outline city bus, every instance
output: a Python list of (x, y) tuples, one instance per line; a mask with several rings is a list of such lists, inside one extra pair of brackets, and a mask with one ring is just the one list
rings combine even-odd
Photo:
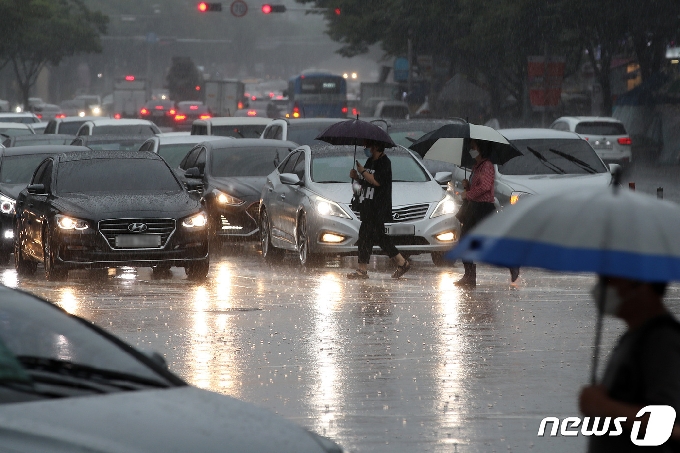
[(299, 75), (290, 79), (288, 89), (289, 107), (286, 117), (293, 118), (318, 118), (322, 117), (335, 118), (346, 118), (348, 113), (347, 100), (347, 87), (346, 80), (341, 76), (329, 73), (315, 72), (304, 72)]

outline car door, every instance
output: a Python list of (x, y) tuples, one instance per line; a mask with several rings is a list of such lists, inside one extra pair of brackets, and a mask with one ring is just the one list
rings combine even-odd
[(37, 168), (33, 178), (31, 184), (43, 184), (45, 188), (44, 192), (40, 194), (34, 194), (28, 193), (25, 199), (20, 223), (23, 231), (24, 249), (27, 253), (36, 259), (41, 260), (43, 255), (42, 242), (43, 231), (49, 209), (49, 196), (51, 189), (53, 163), (52, 159), (48, 159)]
[(285, 199), (289, 193), (289, 187), (281, 182), (279, 175), (283, 173), (292, 173), (298, 159), (303, 151), (298, 151), (292, 153), (280, 166), (277, 172), (271, 174), (265, 186), (267, 190), (269, 200), (268, 204), (272, 235), (287, 242), (292, 243), (292, 234), (289, 227), (285, 227), (287, 223), (284, 218), (285, 212)]
[[(305, 194), (300, 185), (292, 185), (282, 184), (281, 196), (282, 200), (282, 218), (283, 228), (286, 234), (287, 239), (295, 243), (295, 233), (297, 225), (297, 216), (298, 208), (302, 203)], [(296, 174), (302, 182), (305, 178), (305, 169), (306, 157), (304, 152), (300, 152), (300, 155), (290, 173)]]

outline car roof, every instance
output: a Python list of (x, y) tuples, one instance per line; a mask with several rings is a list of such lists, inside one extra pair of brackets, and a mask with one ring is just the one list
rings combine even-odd
[(83, 146), (63, 145), (33, 145), (35, 146), (16, 147), (6, 148), (1, 151), (4, 156), (25, 155), (28, 154), (61, 154), (67, 152), (93, 152), (88, 148)]
[(84, 143), (98, 143), (121, 141), (136, 141), (145, 142), (149, 137), (146, 135), (137, 135), (115, 134), (106, 134), (102, 135), (92, 135), (78, 136), (73, 139), (82, 139)]
[(155, 136), (157, 139), (160, 145), (171, 144), (189, 144), (193, 143), (196, 144), (204, 142), (224, 140), (224, 139), (233, 140), (235, 139), (232, 137), (228, 137), (208, 135), (180, 135), (166, 136), (163, 134)]
[(228, 148), (267, 147), (278, 148), (285, 147), (291, 149), (299, 148), (299, 144), (289, 141), (269, 139), (252, 138), (234, 139), (232, 138), (220, 137), (224, 140), (216, 141), (212, 141), (206, 144), (207, 148), (220, 149)]
[(155, 124), (150, 121), (142, 119), (111, 119), (109, 118), (101, 119), (102, 118), (94, 120), (87, 121), (95, 126), (122, 125), (140, 125), (138, 124), (147, 125)]
[(0, 112), (0, 117), (14, 117), (12, 116), (21, 117), (36, 117), (36, 115), (30, 112)]
[(604, 122), (621, 123), (621, 121), (615, 118), (611, 117), (587, 116), (565, 116), (557, 119), (555, 122), (560, 121), (566, 121), (573, 124), (583, 122)]
[(88, 151), (76, 152), (68, 152), (62, 153), (59, 157), (59, 162), (64, 162), (95, 159), (141, 159), (162, 160), (162, 158), (155, 153), (144, 151), (109, 151), (107, 150), (93, 151), (86, 148)]
[(299, 118), (295, 119), (282, 119), (287, 122), (289, 126), (297, 124), (303, 125), (306, 124), (327, 124), (329, 125), (348, 120), (348, 118)]
[(270, 123), (273, 120), (269, 118), (257, 117), (215, 117), (207, 119), (200, 120), (195, 120), (193, 124), (205, 124), (209, 123), (214, 126), (221, 126), (244, 125), (265, 125)]
[(18, 135), (11, 137), (14, 143), (24, 141), (38, 141), (42, 140), (49, 141), (47, 140), (68, 139), (74, 139), (77, 137), (72, 134), (28, 134), (26, 135)]
[[(313, 156), (324, 154), (333, 155), (331, 154), (344, 155), (355, 152), (355, 148), (354, 145), (345, 145), (341, 146), (328, 144), (315, 144), (311, 145), (304, 145), (297, 148), (309, 147)], [(411, 152), (407, 149), (400, 146), (390, 148), (386, 148), (385, 153), (387, 156), (399, 154), (406, 155), (406, 154), (411, 155)], [(360, 149), (357, 155), (358, 159), (360, 154), (363, 160), (363, 153)]]
[(66, 116), (68, 117), (60, 118), (56, 118), (49, 121), (64, 122), (70, 122), (83, 121), (81, 122), (92, 121), (102, 119), (101, 117), (89, 116), (82, 117), (78, 116)]
[(559, 131), (554, 129), (536, 128), (517, 128), (513, 129), (501, 129), (497, 131), (511, 141), (515, 140), (538, 139), (574, 139), (583, 140), (583, 138), (576, 133), (564, 131)]

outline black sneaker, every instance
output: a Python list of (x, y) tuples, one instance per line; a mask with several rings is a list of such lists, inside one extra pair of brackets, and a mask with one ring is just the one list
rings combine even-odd
[(367, 271), (363, 271), (358, 269), (354, 271), (354, 272), (346, 274), (346, 278), (351, 280), (358, 279), (368, 279), (369, 277), (367, 273)]
[(518, 267), (511, 267), (510, 270), (511, 278), (511, 282), (513, 282), (513, 283), (518, 279), (520, 271), (520, 268)]
[(410, 270), (411, 266), (410, 262), (409, 260), (405, 260), (405, 262), (402, 266), (398, 266), (394, 273), (393, 272), (392, 278), (397, 279), (404, 275), (404, 274)]

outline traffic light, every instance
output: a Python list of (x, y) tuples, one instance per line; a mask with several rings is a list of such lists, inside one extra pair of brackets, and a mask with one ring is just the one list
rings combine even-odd
[(261, 9), (264, 14), (277, 13), (282, 13), (286, 12), (286, 7), (285, 5), (281, 5), (263, 4)]
[(222, 10), (222, 3), (216, 2), (202, 2), (198, 3), (197, 7), (200, 12), (221, 12)]

